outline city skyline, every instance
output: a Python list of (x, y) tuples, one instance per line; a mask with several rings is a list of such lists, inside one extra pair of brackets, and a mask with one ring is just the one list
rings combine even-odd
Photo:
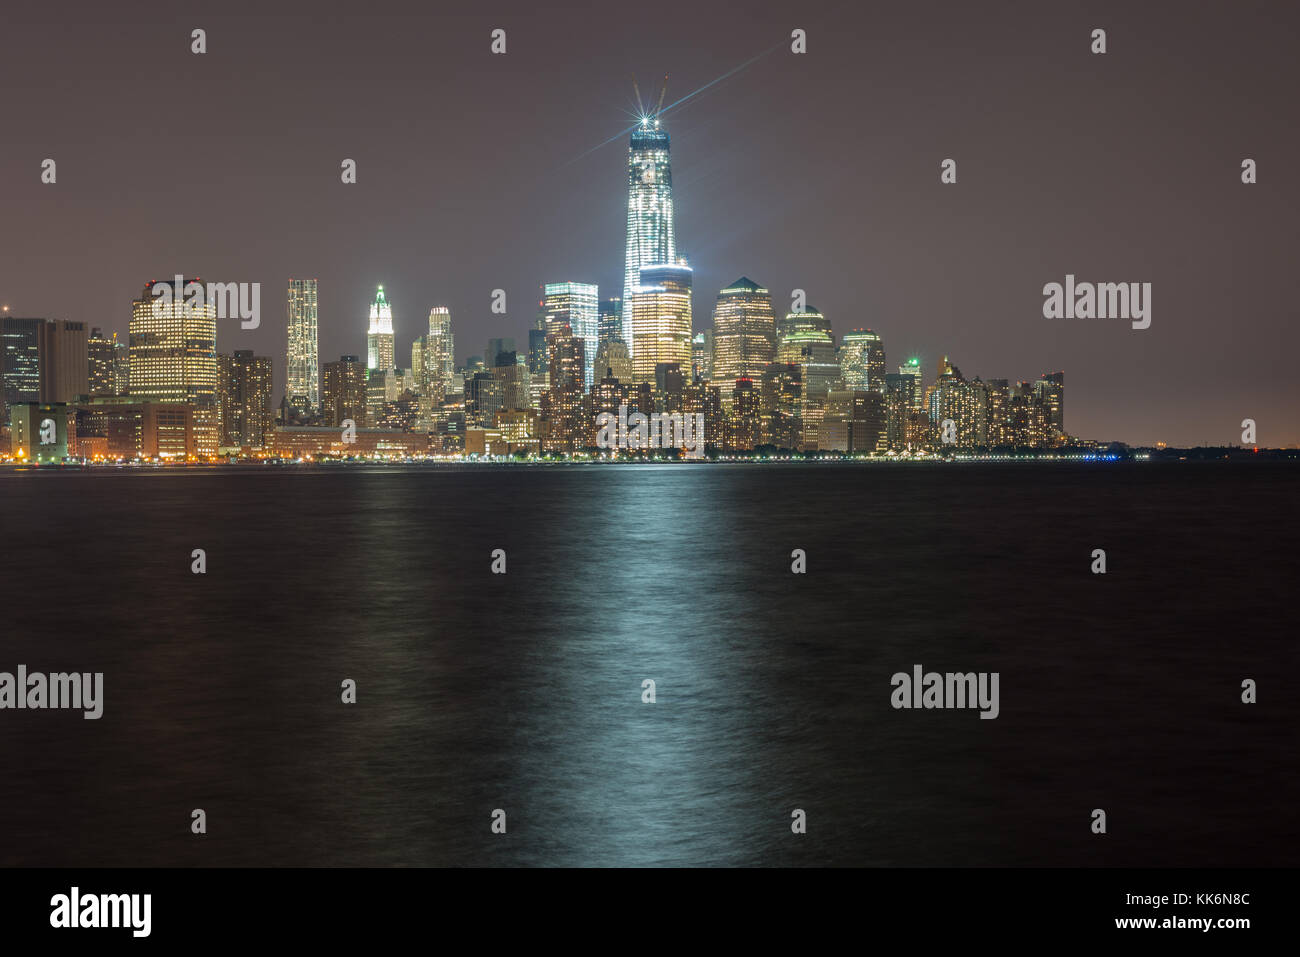
[[(96, 327), (94, 358), (84, 323), (0, 316), (0, 367), (4, 377), (9, 454), (21, 461), (213, 460), (220, 455), (291, 457), (586, 454), (592, 451), (649, 453), (671, 447), (687, 458), (765, 450), (923, 456), (945, 451), (1103, 448), (1065, 429), (1064, 372), (1044, 373), (1036, 381), (968, 378), (944, 355), (929, 386), (917, 355), (886, 375), (886, 350), (880, 333), (861, 328), (836, 336), (831, 320), (794, 290), (790, 310), (778, 320), (769, 290), (744, 276), (718, 292), (710, 331), (694, 334), (693, 269), (675, 251), (669, 133), (661, 118), (667, 79), (652, 110), (637, 96), (638, 117), (628, 141), (628, 221), (624, 297), (601, 301), (598, 284), (544, 282), (525, 354), (511, 337), (490, 337), (482, 354), (456, 364), (451, 311), (444, 305), (430, 308), (427, 334), (412, 338), (409, 366), (399, 367), (393, 307), (380, 283), (366, 315), (366, 365), (346, 353), (319, 373), (318, 280), (290, 278), (286, 287), (285, 388), (275, 414), (273, 360), (249, 350), (218, 351), (218, 320), (239, 317), (241, 329), (260, 327), (260, 290), (247, 284), (152, 279), (133, 303), (125, 377), (108, 388), (104, 363), (111, 344)], [(1126, 307), (1137, 299), (1113, 287), (1105, 294)], [(506, 294), (493, 289), (493, 313), (505, 314)], [(1067, 276), (1069, 308), (1075, 308), (1071, 275)]]
[[(355, 324), (381, 282), (394, 305), (399, 366), (433, 304), (450, 306), (466, 356), (491, 335), (525, 340), (543, 282), (581, 280), (612, 297), (625, 281), (627, 134), (638, 122), (628, 74), (670, 78), (664, 121), (672, 133), (676, 243), (694, 270), (695, 333), (707, 329), (715, 295), (740, 275), (770, 288), (778, 318), (798, 288), (830, 318), (837, 334), (868, 327), (884, 336), (890, 368), (915, 355), (929, 371), (944, 354), (978, 375), (1027, 378), (1064, 368), (1071, 378), (1071, 433), (1141, 445), (1227, 443), (1247, 416), (1259, 422), (1262, 443), (1279, 446), (1300, 443), (1285, 356), (1299, 345), (1284, 291), (1291, 244), (1283, 211), (1296, 197), (1280, 166), (1297, 135), (1275, 106), (1280, 84), (1246, 58), (1219, 72), (1240, 85), (1214, 90), (1162, 51), (1205, 46), (1213, 19), (1198, 11), (1171, 21), (1157, 9), (1108, 14), (1110, 35), (1125, 38), (1103, 59), (1088, 54), (1086, 22), (1031, 8), (1022, 15), (1044, 73), (1060, 111), (1091, 117), (1110, 109), (1133, 156), (1121, 163), (1107, 143), (1085, 142), (1065, 156), (1024, 130), (973, 124), (960, 107), (977, 96), (998, 119), (1033, 114), (1039, 93), (1007, 84), (997, 67), (1003, 40), (973, 12), (952, 11), (937, 25), (897, 10), (872, 27), (878, 60), (864, 64), (852, 30), (834, 30), (816, 5), (800, 18), (811, 40), (802, 59), (788, 52), (791, 11), (761, 4), (747, 23), (714, 30), (716, 13), (702, 10), (689, 21), (712, 38), (708, 57), (664, 24), (633, 25), (593, 8), (591, 21), (613, 40), (638, 38), (632, 68), (601, 47), (584, 67), (550, 77), (546, 93), (524, 93), (559, 26), (523, 9), (501, 17), (513, 40), (505, 57), (487, 53), (488, 18), (465, 16), (440, 19), (438, 49), (476, 82), (468, 100), (439, 94), (428, 125), (398, 129), (411, 56), (432, 23), (413, 7), (391, 14), (398, 74), (382, 82), (348, 67), (337, 80), (329, 72), (368, 35), (344, 39), (324, 25), (292, 24), (307, 40), (278, 49), (310, 77), (278, 95), (315, 108), (331, 127), (285, 144), (272, 133), (271, 114), (222, 55), (247, 68), (261, 64), (291, 25), (273, 18), (252, 31), (239, 17), (216, 20), (208, 59), (191, 57), (184, 43), (159, 55), (175, 90), (149, 89), (162, 110), (181, 99), (244, 138), (284, 157), (271, 166), (212, 148), (198, 149), (180, 170), (129, 147), (110, 155), (86, 150), (87, 137), (116, 136), (89, 109), (98, 92), (77, 103), (22, 83), (23, 50), (0, 69), (25, 95), (0, 107), (16, 139), (0, 164), (13, 209), (0, 296), (12, 315), (72, 320), (123, 337), (141, 280), (179, 270), (261, 284), (268, 292), (261, 329), (219, 324), (219, 350), (273, 356), (277, 399), (285, 392), (284, 338), (270, 294), (293, 275), (319, 278), (319, 364), (363, 351)], [(1157, 312), (1152, 326), (1043, 319), (1041, 289), (1068, 274), (1153, 282)], [(47, 57), (106, 64), (106, 91), (128, 97), (138, 80), (108, 68), (90, 25), (61, 29), (33, 14), (32, 32), (51, 35)], [(181, 196), (182, 181), (202, 209), (204, 229), (177, 231), (146, 206), (119, 208), (121, 190)], [(1213, 147), (1147, 120), (1186, 115), (1171, 91), (1176, 79), (1205, 90), (1196, 119), (1222, 131)], [(192, 26), (173, 16), (134, 23), (154, 47)], [(886, 97), (867, 96), (883, 77), (928, 75), (924, 86)], [(1100, 206), (1135, 211), (1140, 227), (1117, 229), (1090, 214)], [(40, 184), (38, 163), (48, 154), (60, 159), (58, 184)], [(1246, 154), (1260, 160), (1260, 181), (1246, 187), (1237, 173)], [(362, 130), (389, 129), (387, 148), (366, 152)], [(465, 151), (419, 148), (434, 133), (463, 142)], [(347, 156), (359, 162), (356, 185), (338, 183), (338, 163)], [(941, 185), (939, 164), (950, 155), (960, 164), (956, 184)], [(1277, 42), (1262, 22), (1244, 25), (1257, 45)], [(509, 296), (503, 316), (490, 311), (495, 288)], [(483, 50), (445, 38), (484, 35)], [(1144, 107), (1126, 94), (1136, 86), (1149, 94)], [(77, 282), (58, 281), (75, 261)], [(113, 235), (112, 248), (86, 241)]]
[(1296, 708), (1286, 593), (1299, 572), (1300, 401), (1295, 274), (1300, 5), (1152, 0), (1142, 4), (663, 0), (649, 7), (604, 2), (169, 4), (51, 0), (5, 9), (0, 81), (0, 455), (6, 660), (0, 662), (3, 851), (15, 885), (0, 904), (18, 938), (182, 942), (199, 937), (365, 940), (427, 922), (428, 878), (471, 868), (739, 870), (854, 871), (883, 888), (885, 934), (1120, 937), (1153, 929), (1270, 934), (1268, 874), (1296, 858)]

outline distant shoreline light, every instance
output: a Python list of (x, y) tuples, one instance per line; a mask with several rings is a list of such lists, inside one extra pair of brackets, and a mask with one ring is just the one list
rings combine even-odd
[(798, 455), (745, 456), (719, 454), (712, 458), (695, 459), (623, 453), (585, 453), (564, 457), (519, 457), (496, 455), (381, 456), (345, 458), (332, 457), (184, 460), (71, 460), (61, 463), (40, 463), (19, 459), (0, 459), (0, 466), (15, 471), (93, 471), (130, 469), (151, 470), (165, 469), (285, 467), (498, 466), (630, 466), (784, 465), (831, 466), (900, 464), (1079, 463), (1257, 461), (1300, 461), (1300, 449), (1247, 449), (1232, 447), (1211, 449), (1139, 450), (1128, 453), (1096, 452), (1033, 454), (956, 453), (947, 455), (893, 456), (889, 455), (805, 457)]

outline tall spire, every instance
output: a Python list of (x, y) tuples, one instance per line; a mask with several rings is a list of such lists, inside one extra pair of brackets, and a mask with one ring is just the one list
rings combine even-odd
[(384, 293), (383, 286), (378, 285), (376, 297), (370, 308), (369, 316), (370, 322), (369, 333), (384, 333), (390, 334), (393, 332), (392, 313), (391, 307), (386, 300)]
[(370, 306), (367, 341), (368, 369), (388, 370), (395, 367), (395, 342), (392, 309), (385, 297), (382, 285), (379, 285), (374, 303)]
[(663, 99), (662, 91), (653, 113), (646, 113), (637, 89), (638, 104), (643, 113), (631, 133), (628, 156), (628, 219), (624, 285), (622, 301), (622, 331), (631, 355), (635, 357), (636, 351), (630, 311), (633, 293), (639, 285), (641, 269), (648, 266), (674, 265), (677, 261), (669, 134), (662, 126), (660, 115)]

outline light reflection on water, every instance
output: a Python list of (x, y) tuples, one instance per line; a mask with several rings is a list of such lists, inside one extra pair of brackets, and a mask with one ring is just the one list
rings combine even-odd
[[(137, 474), (0, 474), (4, 505), (3, 596), (9, 622), (0, 669), (105, 671), (106, 716), (94, 723), (66, 713), (0, 712), (0, 757), (6, 770), (0, 814), (2, 864), (457, 864), (610, 865), (1262, 864), (1295, 852), (1296, 769), (1277, 760), (1295, 733), (1295, 696), (1278, 687), (1250, 714), (1233, 702), (1239, 673), (1294, 683), (1294, 655), (1275, 626), (1297, 559), (1275, 543), (1294, 539), (1294, 481), (1286, 468), (1209, 469), (1094, 465), (847, 468), (665, 465), (661, 467), (223, 470)], [(974, 712), (893, 712), (888, 677), (915, 663), (941, 669), (1000, 671), (1002, 717), (980, 722)], [(1116, 840), (1090, 841), (1088, 812), (1109, 804), (1125, 824)], [(1243, 523), (1221, 503), (1246, 498), (1279, 525)], [(1104, 542), (1113, 570), (1103, 581), (1087, 573), (1088, 554)], [(208, 811), (209, 834), (188, 834), (192, 807)], [(190, 575), (190, 549), (207, 549), (208, 575)], [(808, 551), (808, 575), (790, 574), (791, 549)], [(809, 834), (790, 834), (790, 811), (807, 810)], [(490, 574), (491, 549), (507, 550), (508, 574)], [(339, 703), (342, 679), (358, 681), (358, 704)], [(489, 833), (492, 809), (507, 811), (507, 835)], [(641, 703), (644, 678), (656, 681), (657, 704)]]

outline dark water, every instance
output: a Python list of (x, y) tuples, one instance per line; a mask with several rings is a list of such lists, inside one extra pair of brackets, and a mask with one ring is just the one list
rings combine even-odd
[[(1289, 865), (1300, 850), (1296, 631), (1298, 469), (1284, 464), (1024, 465), (990, 466), (781, 466), (525, 467), (0, 473), (0, 671), (104, 671), (105, 717), (88, 722), (77, 712), (0, 710), (0, 864), (17, 865)], [(999, 671), (1001, 714), (890, 708), (890, 676), (920, 663), (929, 671)], [(190, 809), (207, 810), (208, 834), (190, 834)], [(1259, 704), (1239, 702), (1244, 677), (1259, 681)], [(1107, 810), (1108, 834), (1090, 834), (1091, 809)], [(808, 574), (790, 574), (792, 548), (807, 550)], [(1089, 573), (1095, 547), (1107, 549), (1109, 573)], [(191, 549), (206, 549), (208, 574), (191, 574)], [(342, 679), (357, 680), (359, 703), (340, 703)], [(807, 811), (808, 834), (791, 834), (791, 809)], [(492, 549), (507, 550), (507, 575), (490, 573)], [(490, 833), (494, 808), (507, 811), (507, 834)], [(642, 679), (657, 682), (657, 704), (641, 703)]]

